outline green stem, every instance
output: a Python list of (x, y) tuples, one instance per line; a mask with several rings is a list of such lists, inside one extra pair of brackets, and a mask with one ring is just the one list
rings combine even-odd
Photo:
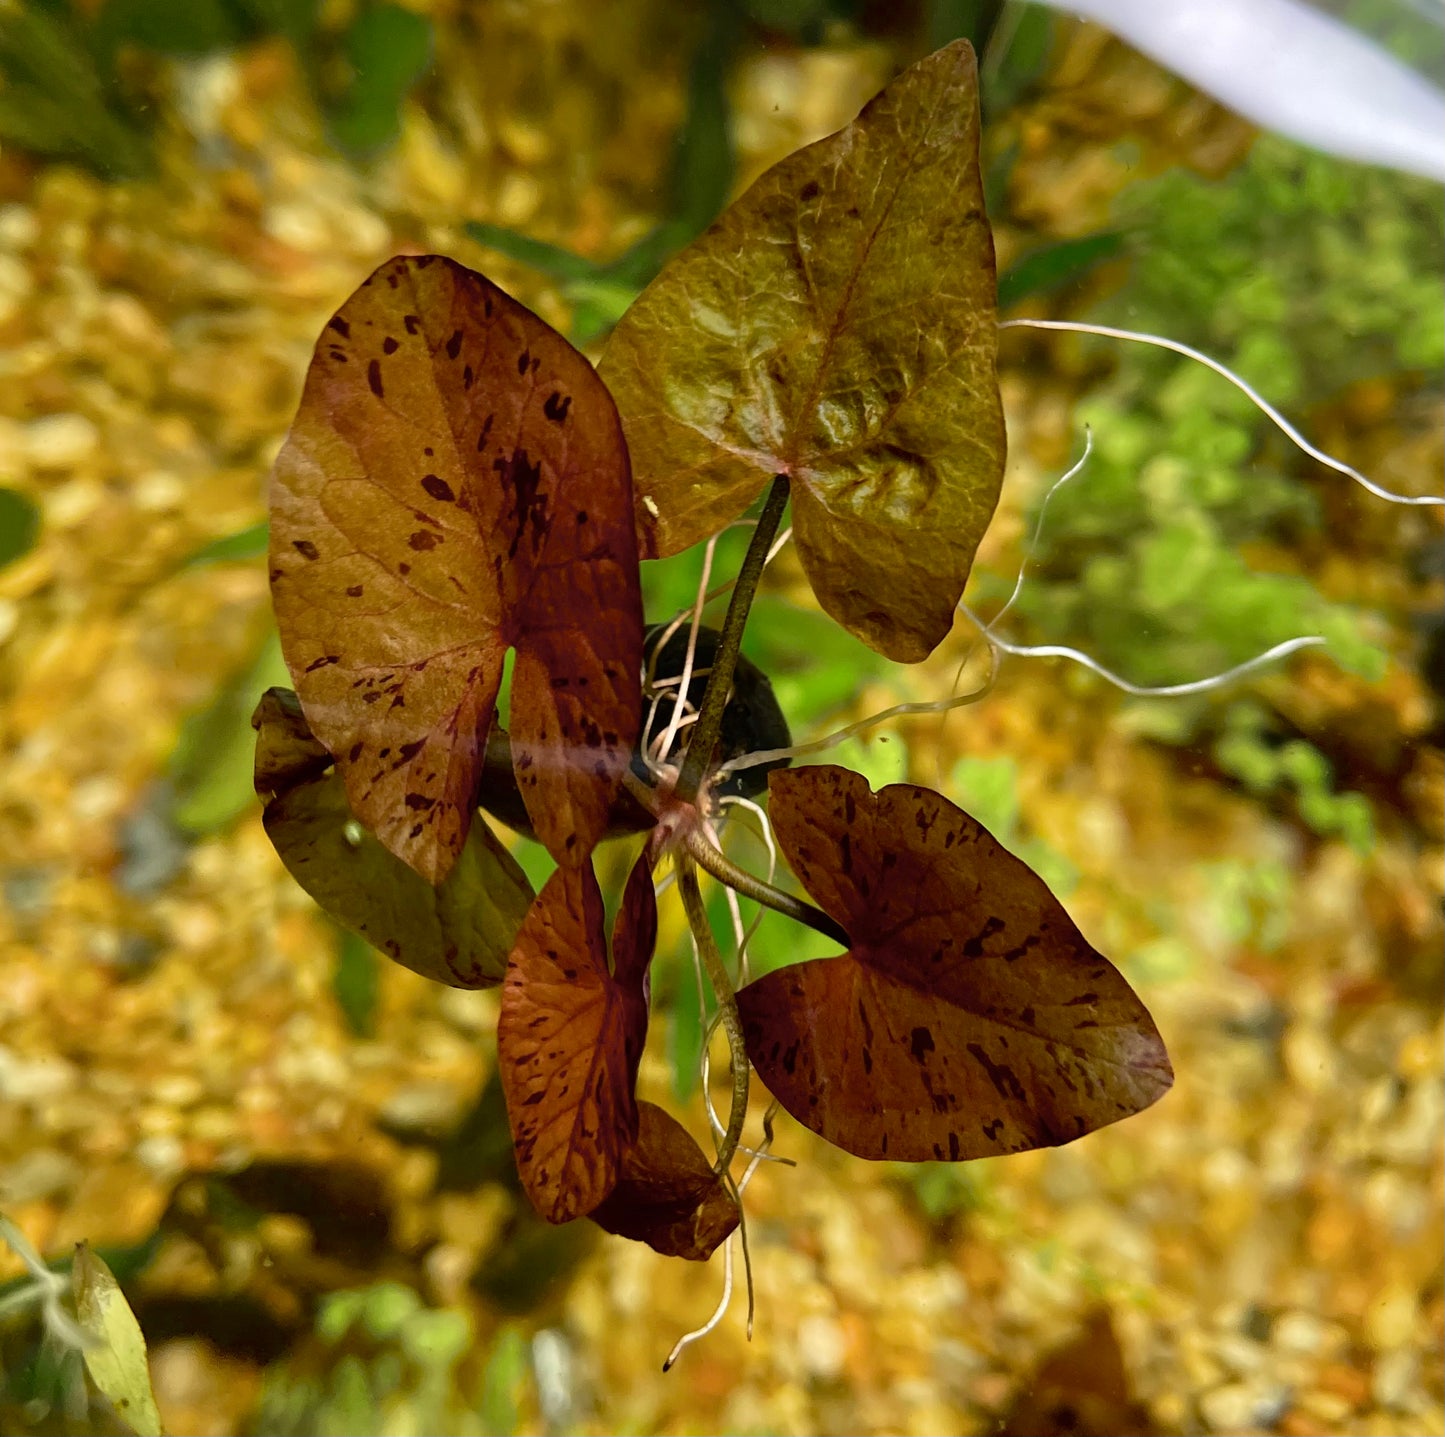
[(711, 929), (694, 866), (689, 857), (679, 854), (677, 858), (677, 881), (687, 918), (719, 1005), (719, 1017), (727, 1036), (731, 1056), (733, 1083), (732, 1102), (729, 1123), (721, 1142), (714, 1168), (717, 1174), (726, 1174), (739, 1143), (746, 1117), (750, 1070), (735, 993)]
[[(822, 910), (739, 867), (708, 839), (705, 834), (690, 826), (683, 830), (682, 845), (699, 867), (743, 896), (815, 930), (846, 948), (852, 946), (846, 930)], [(655, 817), (660, 816), (662, 806), (658, 793), (628, 769), (623, 776), (623, 786), (640, 805)]]
[(773, 481), (735, 584), (697, 722), (693, 726), (675, 790), (677, 796), (687, 803), (695, 803), (718, 739), (724, 709), (731, 694), (733, 676), (744, 626), (766, 559), (789, 496), (790, 483), (786, 474), (777, 474)]
[(683, 844), (690, 856), (714, 878), (746, 897), (811, 928), (847, 948), (852, 945), (845, 930), (822, 910), (770, 884), (736, 865), (702, 833), (689, 828), (683, 835)]

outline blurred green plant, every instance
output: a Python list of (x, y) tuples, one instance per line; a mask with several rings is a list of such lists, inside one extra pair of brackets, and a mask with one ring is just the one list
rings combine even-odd
[(337, 927), (336, 956), (332, 977), (332, 992), (353, 1036), (362, 1039), (374, 1038), (380, 983), (380, 963), (375, 950), (362, 938), (349, 930)]
[[(1035, 639), (1064, 639), (1138, 684), (1167, 684), (1223, 670), (1294, 634), (1320, 632), (1340, 665), (1367, 678), (1378, 678), (1386, 664), (1367, 617), (1327, 600), (1304, 575), (1256, 572), (1243, 557), (1252, 543), (1297, 550), (1320, 525), (1319, 504), (1288, 451), (1246, 397), (1201, 366), (1154, 348), (1109, 345), (1117, 369), (1078, 409), (1078, 419), (1092, 427), (1096, 447), (1085, 471), (1052, 500), (1040, 545), (1037, 573), (1020, 595), (1018, 611), (1032, 621)], [(1435, 188), (1424, 181), (1354, 166), (1264, 135), (1242, 167), (1222, 183), (1174, 172), (1128, 191), (1119, 209), (1134, 267), (1129, 283), (1097, 318), (1194, 344), (1239, 373), (1277, 406), (1296, 410), (1363, 378), (1405, 372), (1436, 378), (1445, 362), (1444, 249)], [(1288, 760), (1312, 822), (1364, 841), (1360, 802), (1340, 806), (1323, 798), (1328, 785), (1296, 754)], [(1161, 706), (1140, 724), (1163, 741), (1194, 742), (1219, 702), (1204, 694)], [(1232, 762), (1245, 764), (1239, 739)], [(980, 589), (1004, 589), (984, 576)]]
[(240, 530), (219, 537), (207, 543), (182, 560), (179, 568), (183, 570), (217, 563), (243, 561), (265, 556), (269, 540), (269, 523), (265, 520), (261, 520)]
[(1369, 855), (1375, 844), (1374, 820), (1368, 799), (1360, 793), (1336, 791), (1331, 761), (1315, 747), (1301, 738), (1280, 743), (1272, 739), (1269, 715), (1256, 704), (1241, 702), (1232, 705), (1225, 719), (1224, 729), (1212, 745), (1215, 758), (1224, 772), (1239, 780), (1250, 793), (1263, 798), (1286, 798), (1292, 800), (1301, 820), (1320, 837), (1342, 837), (1361, 858)]
[(347, 83), (328, 105), (329, 131), (341, 149), (364, 157), (386, 147), (398, 137), (400, 106), (431, 65), (433, 45), (432, 24), (425, 16), (385, 0), (371, 0), (361, 6), (342, 38), (341, 49), (348, 71)]
[(476, 1345), (471, 1316), (460, 1308), (429, 1309), (412, 1288), (389, 1281), (369, 1287), (332, 1293), (322, 1301), (314, 1325), (313, 1350), (268, 1367), (253, 1424), (255, 1430), (280, 1437), (346, 1437), (356, 1433), (481, 1431), (507, 1434), (519, 1430), (528, 1408), (531, 1373), (522, 1330), (507, 1324), (497, 1332), (479, 1379), (463, 1366)]
[(151, 162), (148, 141), (122, 99), (113, 74), (102, 65), (100, 52), (89, 45), (90, 34), (60, 0), (7, 0), (0, 8), (0, 141), (41, 156), (76, 160), (109, 177), (128, 178), (147, 172)]
[(106, 0), (96, 8), (75, 9), (63, 0), (0, 0), (0, 139), (35, 155), (76, 161), (111, 179), (130, 179), (153, 169), (150, 104), (128, 83), (122, 61), (127, 50), (166, 58), (191, 59), (233, 49), (275, 34), (291, 43), (325, 114), (332, 139), (343, 151), (362, 159), (391, 143), (399, 132), (399, 107), (430, 67), (433, 26), (428, 18), (389, 0), (362, 0), (337, 31), (318, 0)]
[(599, 262), (502, 226), (471, 221), (464, 229), (473, 240), (556, 280), (572, 310), (571, 338), (581, 346), (611, 328), (670, 257), (705, 229), (728, 202), (735, 173), (725, 84), (741, 26), (734, 6), (714, 0), (707, 25), (691, 62), (685, 118), (675, 138), (665, 188), (664, 216), (650, 231), (614, 260)]
[(916, 1164), (895, 1163), (890, 1165), (890, 1173), (895, 1182), (909, 1192), (923, 1214), (931, 1223), (938, 1224), (984, 1210), (988, 1202), (988, 1167), (984, 1164), (961, 1164), (928, 1162)]
[(22, 557), (32, 549), (39, 534), (40, 524), (39, 511), (30, 499), (17, 491), (7, 488), (0, 488), (0, 569)]
[(168, 768), (174, 797), (170, 815), (181, 831), (193, 837), (221, 831), (254, 806), (253, 774), (255, 736), (250, 721), (258, 696), (273, 685), (290, 685), (275, 629), (271, 627), (252, 658), (218, 690), (207, 706), (184, 721)]
[[(0, 1287), (0, 1338), (13, 1317), (37, 1309), (40, 1341), (16, 1363), (4, 1344), (0, 1353), (0, 1430), (126, 1431), (136, 1437), (160, 1437), (161, 1428), (149, 1372), (145, 1341), (138, 1323), (107, 1261), (82, 1241), (61, 1262), (46, 1263), (14, 1222), (0, 1213), (0, 1238), (24, 1263), (27, 1275)], [(154, 1251), (154, 1241), (120, 1254), (127, 1271), (134, 1271), (133, 1260), (140, 1253), (142, 1265)]]
[(1068, 859), (1040, 838), (1020, 836), (1020, 806), (1018, 794), (1019, 763), (1011, 755), (992, 758), (966, 757), (954, 765), (948, 790), (960, 807), (984, 825), (1001, 844), (1035, 870), (1057, 897), (1066, 897), (1078, 885), (1078, 871)]

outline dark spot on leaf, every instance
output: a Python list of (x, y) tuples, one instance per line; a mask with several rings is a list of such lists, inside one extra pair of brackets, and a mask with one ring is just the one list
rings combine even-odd
[(809, 201), (817, 197), (820, 192), (820, 184), (815, 180), (811, 180), (802, 186), (799, 192), (799, 197), (804, 201)]
[(421, 481), (421, 486), (433, 498), (443, 502), (454, 502), (455, 498), (454, 492), (448, 483), (435, 474), (426, 474)]
[(475, 375), (471, 364), (466, 364), (463, 370), (463, 386), (465, 390), (470, 390), (474, 383)]
[(412, 533), (408, 541), (410, 547), (416, 551), (430, 551), (443, 542), (441, 537), (429, 531), (423, 530)]
[(424, 811), (430, 810), (436, 804), (436, 798), (416, 793), (408, 793), (405, 797), (405, 804), (410, 809)]
[(361, 584), (353, 585), (347, 587), (346, 592), (347, 596), (355, 598), (363, 596), (364, 588)]
[(328, 327), (334, 330), (344, 338), (349, 338), (350, 328), (348, 321), (338, 314), (329, 321)]
[(368, 384), (374, 395), (378, 398), (384, 397), (379, 361), (373, 358), (368, 365)]
[(493, 469), (499, 474), (502, 485), (510, 494), (514, 528), (508, 551), (509, 558), (515, 559), (523, 534), (531, 529), (533, 555), (539, 552), (546, 529), (547, 496), (541, 492), (541, 463), (530, 464), (526, 450), (518, 447), (509, 460), (501, 459), (494, 461)]
[(419, 317), (414, 314), (408, 314), (404, 316), (404, 324), (407, 331), (410, 335), (415, 335), (419, 332), (420, 324)]
[(565, 422), (571, 402), (571, 395), (564, 396), (555, 390), (544, 403), (544, 414), (550, 420), (559, 424)]
[(967, 1050), (984, 1069), (987, 1075), (1002, 1098), (1020, 1101), (1024, 1099), (1024, 1091), (1012, 1068), (1004, 1064), (995, 1064), (981, 1045), (972, 1041), (967, 1046)]
[(382, 347), (385, 354), (390, 355), (395, 353), (399, 347), (399, 343), (393, 336), (386, 336), (383, 341)]
[(996, 1118), (988, 1122), (981, 1124), (981, 1129), (987, 1139), (991, 1142), (996, 1142), (999, 1134), (1004, 1125), (1002, 1119)]
[(455, 361), (459, 355), (463, 340), (463, 331), (456, 328), (448, 339), (445, 346), (448, 357)]
[(964, 944), (962, 952), (965, 957), (974, 958), (982, 956), (986, 941), (1004, 929), (1005, 925), (1004, 921), (996, 916), (992, 916), (986, 920), (982, 929)]
[(405, 562), (401, 562), (397, 566), (398, 572), (403, 578), (411, 573), (411, 565)]
[(313, 561), (319, 559), (319, 552), (316, 545), (308, 540), (293, 540), (293, 546), (306, 560)]
[(931, 1031), (926, 1027), (919, 1026), (913, 1029), (910, 1036), (910, 1051), (915, 1061), (922, 1062), (927, 1053), (934, 1051), (935, 1046)]
[(358, 741), (352, 745), (348, 755), (349, 762), (355, 763), (358, 759), (364, 748), (364, 743)]
[(525, 350), (518, 356), (517, 367), (519, 375), (525, 375), (531, 362), (530, 350)]
[(956, 1132), (950, 1132), (948, 1137), (949, 1149), (949, 1160), (957, 1162), (960, 1156), (960, 1145), (959, 1138)]

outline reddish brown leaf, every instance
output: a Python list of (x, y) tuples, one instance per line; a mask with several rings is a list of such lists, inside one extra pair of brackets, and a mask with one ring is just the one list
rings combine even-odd
[(613, 402), (587, 361), (552, 329), (484, 278), (441, 256), (395, 257), (375, 272), (331, 320), (315, 351), (299, 410), (273, 476), (270, 564), (273, 594), (286, 659), (312, 729), (335, 758), (355, 814), (395, 853), (433, 883), (444, 877), (465, 842), (506, 649), (515, 646), (511, 736), (517, 774), (535, 830), (558, 861), (576, 863), (598, 839), (639, 728), (642, 627), (628, 460)]
[(590, 863), (557, 868), (528, 913), (508, 961), (498, 1025), (498, 1059), (522, 1184), (539, 1214), (559, 1224), (591, 1212), (616, 1186), (627, 1151), (638, 1138), (638, 1112), (633, 1089), (647, 1025), (647, 971), (656, 938), (656, 905), (646, 856), (632, 870), (613, 932), (614, 966), (609, 971), (602, 897)]
[(591, 1219), (610, 1233), (645, 1242), (663, 1255), (705, 1261), (739, 1223), (738, 1204), (695, 1140), (669, 1113), (651, 1103), (641, 1102), (638, 1140), (624, 1156), (620, 1179), (610, 1195), (590, 1213)]
[(675, 554), (738, 518), (776, 472), (790, 475), (795, 539), (805, 571), (823, 608), (862, 640), (894, 660), (918, 661), (949, 631), (977, 546), (997, 504), (1006, 441), (996, 373), (995, 263), (978, 162), (979, 119), (976, 63), (969, 44), (961, 40), (914, 65), (878, 95), (849, 127), (788, 157), (763, 175), (706, 233), (671, 261), (619, 322), (599, 366), (623, 414), (640, 502), (637, 515), (644, 558)]
[(1147, 1107), (1170, 1087), (1172, 1071), (1153, 1020), (1119, 973), (1089, 945), (1041, 880), (968, 815), (933, 791), (898, 783), (873, 794), (864, 778), (842, 768), (823, 766), (771, 774), (771, 814), (777, 838), (804, 887), (850, 934), (849, 953), (780, 969), (747, 986), (738, 995), (749, 1055), (766, 1084), (792, 1116), (848, 1152), (871, 1159), (960, 1160), (1063, 1143)]

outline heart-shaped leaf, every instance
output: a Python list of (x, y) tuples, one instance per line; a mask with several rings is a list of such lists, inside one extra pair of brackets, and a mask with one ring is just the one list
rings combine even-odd
[(645, 1242), (663, 1255), (705, 1261), (739, 1223), (738, 1204), (693, 1137), (669, 1113), (651, 1103), (640, 1102), (639, 1138), (624, 1156), (620, 1177), (611, 1194), (588, 1215), (607, 1232)]
[(873, 794), (865, 780), (844, 768), (821, 766), (770, 775), (771, 815), (779, 844), (806, 890), (850, 933), (848, 953), (779, 969), (737, 994), (750, 1058), (770, 1090), (796, 1119), (847, 1151), (871, 1159), (960, 1160), (1060, 1144), (1150, 1106), (1172, 1083), (1172, 1071), (1153, 1019), (1116, 969), (1090, 946), (1039, 878), (968, 815), (932, 790), (896, 783)]
[(549, 1222), (562, 1223), (591, 1212), (616, 1187), (626, 1152), (637, 1141), (639, 1118), (633, 1087), (647, 1028), (647, 972), (656, 940), (656, 906), (647, 853), (632, 869), (614, 927), (612, 964), (609, 970), (602, 896), (590, 862), (555, 869), (527, 916), (508, 961), (497, 1034), (499, 1064), (521, 1182), (537, 1211)]
[(444, 877), (465, 843), (506, 650), (515, 646), (511, 738), (517, 774), (535, 831), (559, 862), (577, 863), (597, 841), (640, 728), (641, 610), (627, 453), (613, 401), (587, 361), (552, 329), (481, 276), (441, 256), (396, 257), (379, 268), (331, 319), (313, 358), (296, 420), (276, 462), (272, 488), (271, 583), (285, 656), (311, 728), (336, 759), (354, 813), (393, 852), (433, 883)]
[(287, 869), (306, 892), (334, 919), (413, 971), (456, 988), (484, 988), (501, 983), (508, 954), (534, 896), (522, 869), (480, 818), (472, 825), (460, 856), (442, 882), (434, 887), (389, 851), (353, 816), (339, 774), (321, 771), (325, 764), (290, 691), (273, 689), (264, 696), (253, 720), (258, 729), (256, 766), (258, 791), (272, 794), (262, 815), (267, 834)]
[(792, 155), (764, 174), (702, 237), (672, 260), (619, 322), (599, 366), (622, 412), (639, 497), (639, 538), (644, 558), (673, 555), (742, 515), (774, 473), (790, 475), (795, 539), (804, 568), (823, 609), (875, 649), (900, 662), (922, 659), (948, 631), (977, 546), (998, 501), (1006, 439), (996, 376), (995, 260), (979, 170), (977, 69), (972, 48), (961, 40), (914, 65), (875, 98), (847, 128)]

